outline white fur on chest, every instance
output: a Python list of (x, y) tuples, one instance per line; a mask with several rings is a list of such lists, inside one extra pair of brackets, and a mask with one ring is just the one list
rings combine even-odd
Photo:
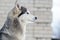
[(24, 27), (23, 30), (23, 34), (17, 33), (18, 34), (14, 36), (16, 36), (18, 40), (25, 40), (26, 35), (25, 37), (26, 31), (26, 27)]
[(25, 40), (26, 35), (25, 37), (26, 33), (26, 23), (19, 22), (21, 23), (22, 31), (23, 29), (23, 33), (22, 36), (19, 32), (16, 36), (17, 36), (19, 40)]

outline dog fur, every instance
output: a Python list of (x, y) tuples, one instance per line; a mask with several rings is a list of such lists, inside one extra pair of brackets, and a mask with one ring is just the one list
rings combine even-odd
[(17, 17), (21, 11), (20, 10), (18, 6), (18, 3), (8, 14), (7, 19), (3, 27), (0, 31), (0, 40), (22, 40), (23, 30), (23, 29), (20, 24), (19, 21), (18, 17)]
[[(20, 19), (18, 18), (23, 15), (27, 10), (25, 7), (19, 7), (19, 5), (17, 3), (14, 8), (8, 13), (7, 19), (4, 25), (0, 31), (0, 40), (25, 40), (25, 34), (24, 36), (26, 29), (26, 27), (27, 23)], [(28, 13), (27, 12), (27, 14), (28, 14)], [(34, 18), (34, 20), (35, 20), (35, 19)]]

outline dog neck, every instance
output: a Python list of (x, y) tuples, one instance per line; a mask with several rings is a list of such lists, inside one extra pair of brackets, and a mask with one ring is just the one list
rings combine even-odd
[(19, 21), (23, 30), (23, 36), (22, 40), (25, 40), (26, 36), (26, 29), (27, 23), (21, 20)]

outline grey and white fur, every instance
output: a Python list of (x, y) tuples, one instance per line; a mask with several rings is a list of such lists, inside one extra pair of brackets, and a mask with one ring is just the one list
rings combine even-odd
[(7, 19), (4, 25), (0, 31), (0, 40), (25, 40), (26, 25), (29, 23), (32, 23), (38, 18), (34, 16), (30, 14), (30, 13), (26, 8), (21, 6), (20, 8), (19, 4), (16, 4), (12, 10), (8, 13)]

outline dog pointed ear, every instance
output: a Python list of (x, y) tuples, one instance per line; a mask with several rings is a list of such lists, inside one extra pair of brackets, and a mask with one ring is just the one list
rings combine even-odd
[(15, 4), (17, 5), (15, 6), (19, 8), (19, 4)]
[(16, 2), (19, 0), (16, 0), (15, 5), (18, 9), (19, 8), (19, 4)]

